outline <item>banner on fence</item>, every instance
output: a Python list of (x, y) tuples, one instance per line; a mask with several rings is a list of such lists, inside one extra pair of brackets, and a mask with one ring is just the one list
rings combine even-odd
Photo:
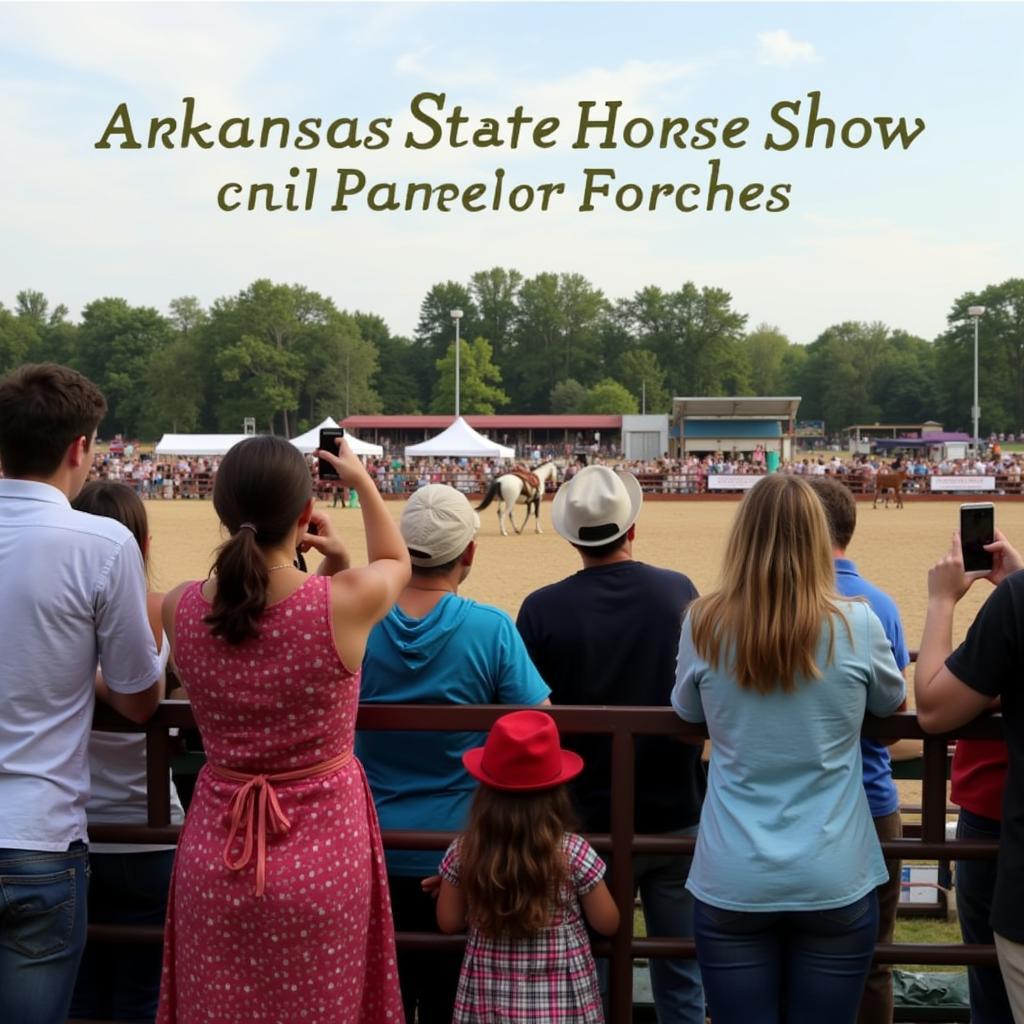
[(752, 474), (712, 474), (707, 476), (707, 484), (708, 490), (746, 490), (755, 485), (763, 476)]
[(996, 487), (996, 476), (957, 476), (953, 475), (947, 476), (937, 475), (930, 477), (930, 490), (935, 491), (994, 491)]
[(934, 866), (903, 866), (899, 900), (900, 904), (933, 904), (937, 902), (938, 894), (938, 868)]

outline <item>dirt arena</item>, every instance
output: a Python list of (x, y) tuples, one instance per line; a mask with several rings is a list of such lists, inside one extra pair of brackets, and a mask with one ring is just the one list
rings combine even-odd
[[(858, 503), (858, 527), (849, 551), (862, 573), (893, 596), (900, 607), (911, 648), (918, 645), (926, 611), (926, 571), (948, 547), (958, 514), (956, 502), (913, 502), (902, 509), (872, 510), (870, 503)], [(550, 527), (550, 501), (542, 506), (543, 535), (532, 533), (501, 538), (494, 509), (484, 511), (475, 566), (461, 593), (503, 608), (514, 616), (527, 593), (579, 569), (578, 556)], [(727, 534), (737, 507), (736, 502), (648, 502), (639, 517), (634, 555), (637, 559), (686, 572), (702, 592), (713, 587), (726, 552)], [(205, 576), (220, 538), (219, 525), (210, 501), (152, 501), (147, 503), (152, 537), (153, 585), (165, 591), (181, 580)], [(323, 505), (350, 547), (355, 564), (366, 558), (359, 511)], [(1024, 543), (1024, 502), (997, 502), (996, 523), (1013, 542)], [(958, 639), (991, 588), (987, 583), (978, 583), (959, 606), (955, 635)], [(389, 502), (389, 509), (397, 519), (403, 506), (401, 502)]]

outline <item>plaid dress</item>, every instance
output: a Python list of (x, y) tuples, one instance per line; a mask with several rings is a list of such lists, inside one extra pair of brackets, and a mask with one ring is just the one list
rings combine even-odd
[[(568, 879), (548, 926), (526, 939), (488, 938), (470, 926), (456, 997), (453, 1024), (601, 1024), (604, 1020), (594, 961), (578, 898), (591, 891), (605, 875), (605, 864), (581, 836), (567, 833), (563, 838), (563, 847), (569, 868)], [(440, 867), (441, 877), (452, 885), (459, 885), (458, 840), (447, 849)]]

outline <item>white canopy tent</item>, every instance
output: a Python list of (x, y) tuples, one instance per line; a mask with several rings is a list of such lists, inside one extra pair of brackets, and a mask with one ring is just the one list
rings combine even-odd
[[(290, 440), (304, 454), (310, 454), (319, 447), (319, 436), (320, 430), (326, 428), (336, 429), (340, 426), (333, 418), (328, 417), (322, 423), (301, 435)], [(344, 437), (354, 454), (379, 456), (383, 454), (383, 450), (381, 446), (360, 440), (346, 431)]]
[(475, 430), (460, 416), (447, 428), (436, 436), (418, 444), (406, 446), (404, 450), (405, 457), (484, 457), (510, 459), (515, 458), (515, 448), (501, 445), (484, 437)]
[(155, 447), (154, 454), (158, 456), (210, 456), (223, 455), (237, 443), (253, 435), (239, 434), (164, 434)]

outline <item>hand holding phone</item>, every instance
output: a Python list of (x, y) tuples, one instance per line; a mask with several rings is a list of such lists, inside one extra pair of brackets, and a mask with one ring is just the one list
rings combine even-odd
[(993, 567), (993, 553), (985, 550), (985, 545), (991, 545), (995, 539), (994, 516), (994, 505), (990, 502), (964, 504), (960, 506), (960, 534), (964, 568), (965, 572), (990, 572)]
[[(344, 436), (344, 428), (320, 428), (318, 449), (337, 455), (339, 451), (338, 440)], [(318, 475), (320, 480), (340, 480), (338, 472), (334, 465), (324, 458), (318, 457)]]

